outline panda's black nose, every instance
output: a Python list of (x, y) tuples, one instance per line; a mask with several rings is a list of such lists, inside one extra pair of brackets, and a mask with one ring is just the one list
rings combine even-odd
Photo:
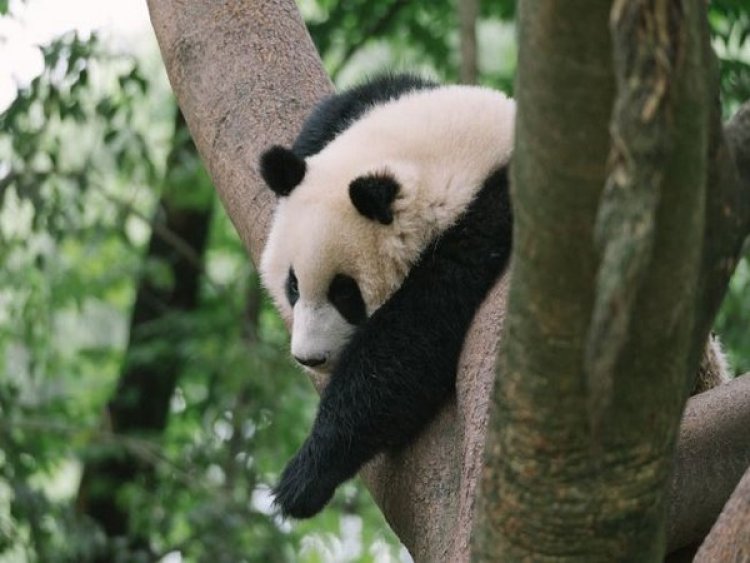
[(301, 364), (308, 367), (314, 367), (322, 365), (326, 362), (326, 357), (318, 357), (302, 358), (294, 356), (295, 360)]

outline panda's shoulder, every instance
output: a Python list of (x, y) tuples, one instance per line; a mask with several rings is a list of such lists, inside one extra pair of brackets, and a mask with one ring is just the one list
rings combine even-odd
[(397, 99), (406, 94), (418, 90), (433, 89), (439, 87), (437, 83), (414, 74), (402, 73), (389, 73), (379, 75), (366, 81), (359, 85), (327, 97), (320, 101), (305, 121), (292, 149), (299, 156), (304, 158), (318, 153), (339, 134), (343, 132), (373, 107)]

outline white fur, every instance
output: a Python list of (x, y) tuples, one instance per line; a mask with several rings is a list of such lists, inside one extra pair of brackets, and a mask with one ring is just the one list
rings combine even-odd
[[(485, 88), (462, 86), (447, 86), (431, 90), (417, 91), (373, 108), (319, 152), (308, 159), (306, 176), (287, 198), (280, 198), (260, 267), (264, 282), (285, 316), (293, 313), (292, 348), (294, 356), (335, 358), (354, 330), (329, 303), (326, 296), (332, 277), (339, 272), (357, 279), (369, 315), (382, 304), (400, 285), (426, 244), (452, 225), (464, 211), (490, 172), (510, 160), (515, 110), (514, 102), (500, 93)], [(394, 222), (387, 226), (360, 215), (349, 199), (349, 183), (364, 174), (384, 171), (394, 174), (401, 187), (394, 205)], [(292, 312), (283, 289), (291, 265), (299, 283), (300, 298)]]
[(300, 299), (294, 308), (292, 337), (291, 342), (291, 352), (294, 357), (302, 359), (324, 358), (326, 363), (319, 367), (333, 366), (343, 345), (336, 344), (348, 342), (354, 331), (354, 326), (344, 321), (336, 309), (329, 302), (317, 303)]

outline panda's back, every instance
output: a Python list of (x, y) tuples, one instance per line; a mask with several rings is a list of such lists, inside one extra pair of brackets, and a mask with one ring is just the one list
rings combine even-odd
[[(384, 74), (355, 87), (324, 98), (306, 120), (292, 148), (299, 157), (306, 158), (319, 153), (332, 142), (352, 129), (362, 130), (361, 136), (368, 136), (367, 143), (379, 138), (388, 137), (391, 143), (412, 149), (418, 145), (441, 156), (456, 147), (463, 147), (473, 152), (491, 150), (505, 163), (509, 159), (512, 143), (513, 118), (515, 113), (514, 102), (502, 94), (487, 88), (472, 86), (444, 86), (412, 74)], [(494, 144), (487, 148), (481, 146), (485, 140)], [(440, 146), (440, 141), (446, 141), (448, 146)]]
[(496, 166), (480, 165), (479, 161), (501, 165), (510, 160), (515, 110), (514, 102), (501, 93), (487, 88), (453, 85), (424, 90), (409, 91), (397, 99), (373, 106), (333, 140), (324, 150), (341, 151), (344, 146), (365, 147), (369, 152), (381, 151), (385, 154), (424, 158), (431, 156), (438, 164), (453, 160), (457, 166), (479, 166), (488, 170)]
[(292, 149), (298, 156), (305, 158), (318, 153), (337, 136), (375, 106), (397, 99), (412, 91), (439, 88), (437, 83), (412, 74), (403, 73), (399, 74), (387, 73), (376, 77), (357, 86), (339, 93), (328, 96), (319, 102), (304, 123)]

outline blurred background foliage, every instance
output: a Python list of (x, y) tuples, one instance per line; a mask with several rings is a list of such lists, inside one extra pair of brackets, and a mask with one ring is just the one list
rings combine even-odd
[[(139, 48), (124, 48), (111, 35), (72, 31), (56, 35), (33, 48), (41, 61), (28, 80), (20, 80), (0, 112), (0, 404), (0, 562), (135, 561), (217, 561), (403, 561), (409, 559), (358, 481), (343, 487), (325, 513), (306, 523), (284, 522), (273, 514), (267, 489), (307, 433), (316, 404), (313, 388), (288, 359), (286, 334), (215, 195), (168, 88), (147, 22)], [(453, 83), (464, 75), (462, 65), (473, 64), (477, 82), (511, 92), (516, 61), (513, 1), (382, 0), (299, 0), (299, 5), (325, 64), (339, 87), (384, 69), (413, 70)], [(721, 59), (722, 95), (727, 114), (750, 96), (750, 6), (743, 0), (714, 0), (709, 11), (715, 47)], [(717, 324), (737, 372), (750, 371), (750, 264), (746, 258), (739, 266)], [(38, 1), (0, 2), (0, 49), (10, 25), (25, 26), (24, 13)], [(477, 50), (473, 62), (462, 56), (461, 13), (474, 14)]]

